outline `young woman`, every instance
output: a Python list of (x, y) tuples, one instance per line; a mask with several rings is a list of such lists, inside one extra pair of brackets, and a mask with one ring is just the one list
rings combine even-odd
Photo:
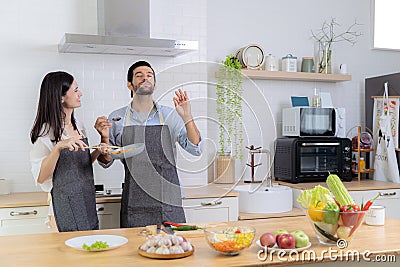
[(48, 73), (43, 79), (40, 90), (40, 94), (36, 118), (30, 135), (33, 147), (30, 153), (30, 158), (32, 166), (32, 171), (35, 181), (40, 184), (44, 191), (51, 192), (52, 200), (49, 211), (50, 223), (55, 221), (57, 227), (60, 232), (98, 229), (98, 221), (96, 209), (94, 182), (92, 164), (102, 152), (98, 149), (90, 153), (84, 125), (74, 117), (74, 109), (80, 107), (82, 93), (72, 75), (61, 71)]

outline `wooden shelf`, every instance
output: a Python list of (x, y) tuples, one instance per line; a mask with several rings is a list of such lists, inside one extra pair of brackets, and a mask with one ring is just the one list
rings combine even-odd
[(353, 148), (352, 151), (355, 152), (359, 152), (357, 151), (364, 152), (371, 152), (375, 150), (370, 148), (371, 149), (361, 149)]
[[(357, 152), (357, 156), (358, 160), (359, 161), (361, 157), (361, 153), (370, 153), (374, 151), (375, 150), (371, 148), (365, 149), (367, 148), (360, 148), (361, 142), (361, 126), (357, 126), (357, 148), (352, 148), (353, 153), (354, 152)], [(359, 183), (361, 179), (361, 174), (370, 174), (375, 172), (375, 169), (369, 168), (361, 170), (359, 170), (359, 169), (351, 171), (355, 174), (357, 174), (358, 180)], [(370, 133), (372, 138), (372, 134), (371, 131), (367, 128), (366, 128)]]
[(242, 72), (244, 75), (251, 79), (268, 80), (276, 80), (299, 81), (310, 81), (333, 82), (338, 82), (349, 81), (352, 79), (352, 75), (332, 74), (310, 73), (304, 72), (289, 72), (275, 71), (255, 70), (243, 69)]

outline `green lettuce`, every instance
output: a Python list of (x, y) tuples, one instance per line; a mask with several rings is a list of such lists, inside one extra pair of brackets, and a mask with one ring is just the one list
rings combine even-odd
[(329, 189), (325, 187), (318, 185), (313, 188), (314, 189), (307, 190), (303, 190), (300, 194), (297, 199), (297, 201), (302, 207), (306, 209), (311, 205), (316, 205), (319, 201), (325, 203), (329, 203), (334, 202), (334, 200)]

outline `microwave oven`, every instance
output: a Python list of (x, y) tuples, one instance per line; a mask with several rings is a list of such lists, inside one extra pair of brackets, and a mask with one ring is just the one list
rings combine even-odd
[(302, 107), (283, 108), (282, 121), (282, 135), (290, 137), (339, 137), (344, 138), (346, 137), (345, 122), (345, 108), (324, 108)]
[(344, 181), (351, 181), (353, 175), (351, 169), (351, 140), (346, 138), (327, 137), (329, 138), (278, 138), (276, 142), (274, 165), (274, 175), (276, 180), (286, 180), (293, 183), (319, 181), (325, 181), (329, 173), (336, 174)]

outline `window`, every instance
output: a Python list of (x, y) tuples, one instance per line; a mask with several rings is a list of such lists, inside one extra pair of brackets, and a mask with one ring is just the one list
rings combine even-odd
[(381, 49), (400, 50), (400, 36), (399, 32), (400, 26), (400, 18), (399, 14), (400, 6), (400, 0), (374, 0), (373, 3), (373, 35), (373, 49)]

